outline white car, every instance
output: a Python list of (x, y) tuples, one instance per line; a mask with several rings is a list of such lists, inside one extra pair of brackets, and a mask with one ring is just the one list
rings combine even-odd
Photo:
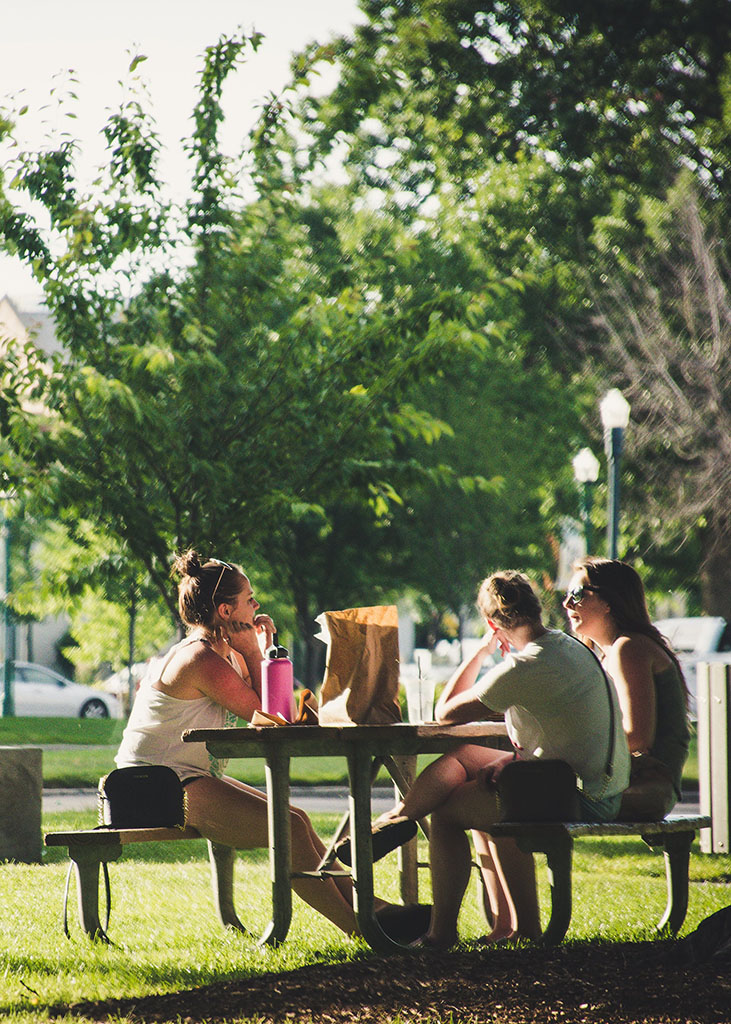
[(662, 635), (667, 639), (678, 656), (690, 693), (690, 711), (692, 719), (696, 717), (696, 696), (697, 690), (696, 667), (699, 662), (716, 662), (731, 663), (731, 629), (723, 617), (699, 616), (697, 617), (682, 617), (659, 620), (654, 623)]
[(31, 716), (40, 717), (122, 718), (122, 707), (116, 698), (100, 690), (72, 682), (53, 670), (39, 664), (17, 661), (14, 664), (14, 681), (13, 690), (15, 715), (19, 717)]

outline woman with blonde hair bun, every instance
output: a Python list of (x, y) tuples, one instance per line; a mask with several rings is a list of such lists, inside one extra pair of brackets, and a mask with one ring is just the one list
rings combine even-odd
[[(629, 774), (629, 757), (614, 693), (593, 653), (575, 639), (543, 625), (540, 602), (528, 577), (511, 569), (491, 574), (479, 587), (478, 606), (488, 628), (482, 646), (458, 668), (445, 687), (434, 710), (437, 722), (453, 724), (504, 718), (516, 754), (524, 759), (555, 758), (568, 762), (582, 782), (580, 799), (582, 820), (602, 821), (615, 819)], [(495, 765), (509, 757), (505, 752), (473, 745), (466, 745), (431, 762), (402, 801), (373, 825), (374, 858), (412, 837), (417, 821), (430, 814), (430, 861), (434, 902), (429, 930), (418, 940), (422, 946), (445, 948), (456, 942), (459, 911), (472, 868), (467, 831), (472, 831), (493, 914), (494, 927), (486, 942), (518, 937), (538, 938), (540, 926), (532, 857), (520, 851), (512, 839), (491, 840), (490, 828), (499, 818), (496, 790), (491, 778)], [(607, 775), (608, 750), (615, 749), (611, 773)], [(499, 651), (500, 662), (492, 664)]]

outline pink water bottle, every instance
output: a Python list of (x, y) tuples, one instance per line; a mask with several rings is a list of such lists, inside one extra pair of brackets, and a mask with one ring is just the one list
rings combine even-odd
[(288, 658), (288, 649), (277, 645), (277, 638), (275, 633), (273, 646), (266, 651), (266, 656), (262, 664), (262, 710), (270, 714), (280, 714), (288, 721), (292, 721), (294, 679), (293, 674), (293, 662)]

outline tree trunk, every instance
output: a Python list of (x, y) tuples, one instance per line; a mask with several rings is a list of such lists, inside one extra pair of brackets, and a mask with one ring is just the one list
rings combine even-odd
[(731, 513), (710, 518), (708, 526), (703, 536), (703, 544), (704, 556), (700, 574), (702, 606), (705, 614), (722, 616), (731, 624)]

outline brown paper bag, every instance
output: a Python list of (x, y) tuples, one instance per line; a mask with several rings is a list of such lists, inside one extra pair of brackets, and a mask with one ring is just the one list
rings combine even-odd
[(320, 639), (329, 644), (324, 681), (320, 693), (319, 724), (390, 724), (402, 720), (398, 696), (399, 676), (398, 614), (395, 606), (375, 606), (324, 612), (317, 620), (321, 627)]
[(250, 725), (255, 727), (301, 725), (318, 725), (318, 704), (316, 696), (309, 689), (305, 689), (300, 692), (299, 697), (298, 709), (291, 724), (281, 713), (272, 714), (256, 709), (253, 714)]

